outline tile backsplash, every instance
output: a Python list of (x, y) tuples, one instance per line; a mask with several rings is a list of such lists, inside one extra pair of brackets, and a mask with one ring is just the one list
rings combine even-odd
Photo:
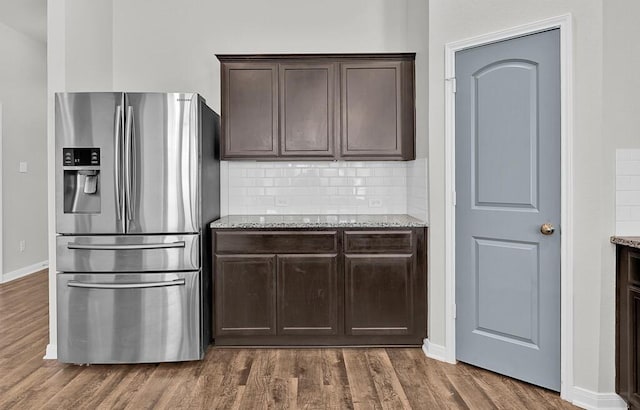
[(625, 236), (640, 236), (640, 149), (617, 149), (616, 155), (616, 235)]
[[(420, 178), (417, 173), (426, 171), (425, 159), (411, 162), (395, 161), (304, 161), (285, 162), (221, 161), (221, 214), (355, 214), (408, 213), (408, 202), (412, 202), (412, 207), (418, 214), (413, 216), (426, 219), (426, 185), (419, 182)], [(420, 199), (408, 199), (408, 191), (416, 191)], [(417, 205), (424, 198), (425, 204)]]

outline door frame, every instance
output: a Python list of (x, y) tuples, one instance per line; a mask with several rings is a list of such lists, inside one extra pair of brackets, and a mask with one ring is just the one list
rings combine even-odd
[(573, 165), (572, 161), (573, 143), (573, 73), (572, 14), (567, 14), (503, 30), (445, 44), (445, 315), (445, 333), (444, 360), (452, 363), (456, 363), (455, 306), (455, 171), (455, 88), (456, 53), (465, 49), (494, 43), (557, 28), (560, 30), (561, 112), (561, 307), (561, 398), (570, 401), (573, 384), (573, 297), (573, 223), (571, 211), (573, 207)]

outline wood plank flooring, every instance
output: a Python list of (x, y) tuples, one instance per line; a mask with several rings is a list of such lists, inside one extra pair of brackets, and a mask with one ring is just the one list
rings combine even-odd
[(47, 272), (43, 271), (0, 286), (0, 409), (260, 409), (264, 408), (297, 409), (536, 409), (576, 408), (561, 400), (555, 393), (464, 364), (450, 365), (426, 358), (420, 348), (270, 349), (209, 348), (204, 361), (166, 364), (73, 366), (42, 359), (48, 340), (48, 295)]

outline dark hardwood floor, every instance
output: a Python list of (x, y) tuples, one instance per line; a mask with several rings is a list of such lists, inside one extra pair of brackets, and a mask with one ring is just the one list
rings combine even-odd
[(450, 365), (426, 358), (420, 348), (259, 349), (210, 348), (204, 360), (196, 362), (142, 365), (112, 365), (75, 366), (42, 359), (48, 340), (48, 299), (47, 272), (43, 271), (0, 286), (0, 408), (5, 409), (132, 409), (155, 408), (170, 409), (183, 408), (258, 409), (262, 408), (399, 409), (541, 409), (576, 408), (561, 400), (555, 393), (464, 364)]

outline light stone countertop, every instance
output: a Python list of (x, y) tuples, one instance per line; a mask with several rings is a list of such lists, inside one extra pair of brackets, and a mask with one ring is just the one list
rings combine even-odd
[(428, 227), (427, 223), (421, 220), (405, 214), (366, 214), (356, 215), (352, 214), (340, 215), (299, 214), (301, 215), (233, 215), (225, 216), (211, 223), (210, 228), (227, 228), (244, 229), (267, 228), (339, 228), (343, 227), (366, 228), (409, 227)]
[(612, 236), (610, 239), (611, 243), (618, 245), (621, 245), (640, 249), (640, 236)]

